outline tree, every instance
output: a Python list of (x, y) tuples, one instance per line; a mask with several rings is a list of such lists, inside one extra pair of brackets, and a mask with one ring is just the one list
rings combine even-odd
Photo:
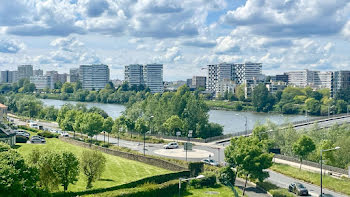
[(184, 124), (182, 120), (176, 115), (174, 115), (172, 116), (166, 120), (167, 121), (163, 124), (164, 126), (168, 131), (169, 132), (168, 135), (174, 136), (176, 135), (176, 131), (178, 131), (182, 130)]
[(84, 121), (85, 115), (83, 112), (79, 111), (78, 112), (76, 115), (75, 120), (73, 126), (74, 134), (75, 136), (75, 132), (79, 132), (81, 134), (83, 133), (83, 129), (82, 125)]
[(346, 102), (343, 100), (338, 100), (337, 99), (336, 104), (337, 113), (346, 113), (347, 111), (347, 107), (348, 107)]
[(238, 100), (240, 101), (244, 101), (245, 99), (245, 89), (244, 91), (245, 84), (240, 84), (242, 85), (237, 86), (235, 92), (235, 94)]
[(132, 132), (135, 127), (135, 123), (132, 119), (128, 118), (125, 119), (125, 124), (127, 128), (127, 132), (128, 130), (131, 134), (131, 138), (132, 136)]
[(61, 123), (60, 125), (61, 129), (68, 131), (74, 131), (74, 138), (75, 136), (75, 132), (74, 128), (75, 118), (77, 117), (78, 111), (73, 109), (74, 110), (69, 110), (66, 114), (64, 119)]
[(300, 163), (300, 168), (301, 170), (302, 160), (304, 159), (312, 152), (316, 149), (315, 145), (312, 139), (309, 137), (305, 135), (302, 135), (298, 140), (298, 141), (293, 144), (293, 148), (292, 149), (294, 154), (299, 157)]
[(37, 183), (39, 179), (38, 174), (36, 169), (26, 164), (24, 159), (19, 153), (12, 149), (2, 148), (6, 147), (0, 143), (1, 148), (0, 161), (0, 175), (1, 179), (0, 184), (0, 190), (2, 194), (8, 194), (5, 196), (36, 196), (37, 187)]
[(103, 130), (108, 133), (108, 144), (109, 142), (109, 135), (112, 131), (112, 129), (114, 122), (112, 118), (110, 117), (109, 117), (105, 119), (103, 125)]
[(64, 191), (67, 191), (69, 184), (74, 184), (77, 180), (78, 182), (79, 170), (79, 160), (73, 153), (65, 151), (61, 154), (60, 159), (60, 164), (57, 169), (58, 171), (57, 176), (58, 174), (58, 179), (59, 183), (61, 183), (64, 188)]
[(273, 99), (272, 95), (268, 92), (268, 90), (265, 85), (261, 83), (256, 87), (254, 89), (252, 93), (252, 101), (254, 108), (255, 106), (258, 112), (263, 111), (265, 112), (271, 110), (273, 106)]
[(61, 90), (61, 92), (68, 93), (73, 93), (74, 91), (74, 87), (72, 83), (67, 82), (63, 84)]
[(149, 128), (146, 122), (143, 118), (138, 118), (136, 122), (135, 127), (136, 131), (140, 133), (141, 134), (145, 134), (149, 129)]
[(310, 98), (305, 101), (305, 102), (307, 110), (311, 113), (309, 114), (315, 115), (319, 115), (320, 113), (321, 106), (319, 101), (313, 98)]
[(81, 168), (87, 180), (87, 184), (86, 188), (88, 189), (92, 187), (92, 182), (93, 182), (101, 176), (105, 168), (106, 159), (104, 155), (100, 152), (98, 151), (84, 150), (81, 157)]
[[(93, 136), (103, 131), (103, 124), (104, 120), (102, 116), (96, 113), (89, 113), (84, 116), (84, 119), (81, 125), (81, 127), (84, 133), (85, 133), (92, 139)], [(92, 143), (92, 140), (89, 142)]]
[(225, 150), (225, 159), (227, 163), (228, 163), (230, 167), (236, 167), (238, 175), (244, 175), (246, 179), (245, 188), (244, 186), (243, 195), (244, 195), (247, 182), (248, 178), (255, 180), (257, 180), (261, 182), (269, 176), (268, 172), (264, 171), (266, 169), (272, 166), (273, 154), (267, 153), (264, 148), (266, 146), (256, 138), (244, 137), (240, 137), (238, 138), (233, 138), (230, 143), (230, 144)]

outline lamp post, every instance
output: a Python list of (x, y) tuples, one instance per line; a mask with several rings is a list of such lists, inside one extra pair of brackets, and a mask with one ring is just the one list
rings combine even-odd
[(190, 129), (187, 136), (188, 138), (187, 144), (186, 142), (184, 149), (185, 147), (186, 155), (186, 162), (187, 160), (187, 151), (189, 144), (190, 139), (192, 136), (193, 131), (191, 130)]
[(241, 116), (245, 117), (245, 132), (247, 136), (248, 134), (248, 130), (247, 125), (248, 127), (247, 122), (248, 124), (247, 120), (247, 116), (238, 114), (235, 115), (237, 116)]
[[(149, 130), (150, 128), (150, 133), (153, 133), (151, 132), (152, 126), (151, 127), (152, 123), (151, 125), (152, 121), (152, 120), (154, 117), (152, 114), (149, 119), (150, 124), (149, 122), (150, 127)], [(143, 152), (145, 157), (145, 149), (146, 151), (145, 144), (145, 140), (146, 132), (144, 132), (144, 143)]]
[(321, 164), (320, 179), (320, 196), (323, 196), (323, 183), (322, 176), (323, 178), (322, 169), (323, 162), (322, 159), (322, 153), (324, 152), (336, 150), (340, 149), (340, 147), (334, 147), (336, 148), (322, 150), (321, 148), (320, 155)]

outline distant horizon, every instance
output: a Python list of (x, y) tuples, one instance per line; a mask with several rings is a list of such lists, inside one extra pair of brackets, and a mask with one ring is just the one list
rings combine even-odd
[(83, 64), (103, 63), (110, 66), (112, 78), (123, 78), (123, 66), (130, 64), (145, 64), (155, 62), (164, 64), (164, 80), (172, 81), (190, 77), (194, 75), (206, 76), (206, 71), (200, 69), (208, 64), (224, 62), (263, 62), (263, 74), (269, 75), (280, 74), (286, 71), (309, 69), (323, 71), (346, 70), (350, 69), (349, 43), (350, 39), (350, 4), (347, 0), (335, 1), (310, 0), (280, 1), (242, 0), (233, 1), (225, 0), (189, 0), (179, 1), (157, 0), (132, 1), (94, 0), (51, 0), (45, 1), (35, 0), (0, 1), (0, 70), (13, 70), (22, 64), (32, 64), (36, 69), (65, 71)]

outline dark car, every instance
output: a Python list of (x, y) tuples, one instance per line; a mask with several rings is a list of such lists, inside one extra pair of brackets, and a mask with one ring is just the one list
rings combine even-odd
[(300, 196), (306, 196), (310, 195), (308, 193), (308, 191), (305, 186), (299, 183), (291, 183), (288, 188), (289, 191), (294, 193)]
[(32, 136), (31, 141), (30, 139), (31, 143), (46, 143), (46, 141), (44, 137), (38, 136)]

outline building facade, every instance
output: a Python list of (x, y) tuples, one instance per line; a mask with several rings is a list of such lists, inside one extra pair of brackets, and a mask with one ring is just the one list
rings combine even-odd
[(104, 88), (109, 81), (110, 73), (110, 71), (108, 65), (105, 65), (101, 64), (99, 65), (80, 65), (79, 70), (79, 79), (82, 84), (82, 88), (84, 89), (91, 90), (99, 90)]
[(33, 76), (30, 78), (30, 82), (34, 84), (35, 84), (37, 90), (43, 90), (47, 88), (50, 89), (54, 89), (54, 83), (52, 83), (52, 79), (51, 76), (46, 75), (44, 76)]
[(340, 71), (335, 71), (333, 75), (333, 90), (332, 92), (335, 97), (339, 90), (344, 89), (350, 88), (350, 71), (342, 70)]
[(21, 65), (19, 66), (18, 67), (18, 80), (25, 78), (28, 79), (32, 76), (33, 76), (33, 66), (31, 65)]
[(124, 74), (125, 82), (126, 80), (129, 84), (130, 85), (137, 85), (144, 84), (143, 77), (143, 65), (137, 64), (133, 64), (125, 66)]
[(69, 75), (67, 77), (67, 81), (71, 83), (76, 82), (79, 80), (79, 68), (73, 68), (71, 69), (70, 70)]
[(144, 84), (150, 89), (151, 93), (162, 93), (164, 92), (163, 77), (163, 64), (148, 64), (143, 66), (143, 76)]
[(236, 90), (237, 84), (235, 83), (236, 82), (229, 79), (225, 79), (220, 81), (217, 83), (216, 91), (215, 93), (218, 98), (219, 95), (224, 96), (225, 92), (232, 93), (234, 94), (235, 92), (235, 88)]
[(288, 78), (288, 83), (289, 85), (293, 85), (297, 87), (305, 87), (309, 86), (314, 89), (318, 89), (325, 88), (332, 89), (333, 83), (333, 72), (329, 71), (323, 72), (325, 71), (315, 71), (307, 70), (308, 69), (300, 71), (295, 71), (287, 72)]
[(33, 70), (33, 76), (43, 76), (43, 70), (41, 69), (36, 69), (38, 70)]
[(206, 88), (206, 77), (204, 76), (193, 76), (192, 79), (192, 83), (191, 81), (192, 86), (198, 89), (199, 88)]
[(1, 71), (0, 78), (0, 83), (12, 83), (17, 82), (18, 76), (18, 72), (16, 71), (11, 71), (5, 70), (7, 71)]

